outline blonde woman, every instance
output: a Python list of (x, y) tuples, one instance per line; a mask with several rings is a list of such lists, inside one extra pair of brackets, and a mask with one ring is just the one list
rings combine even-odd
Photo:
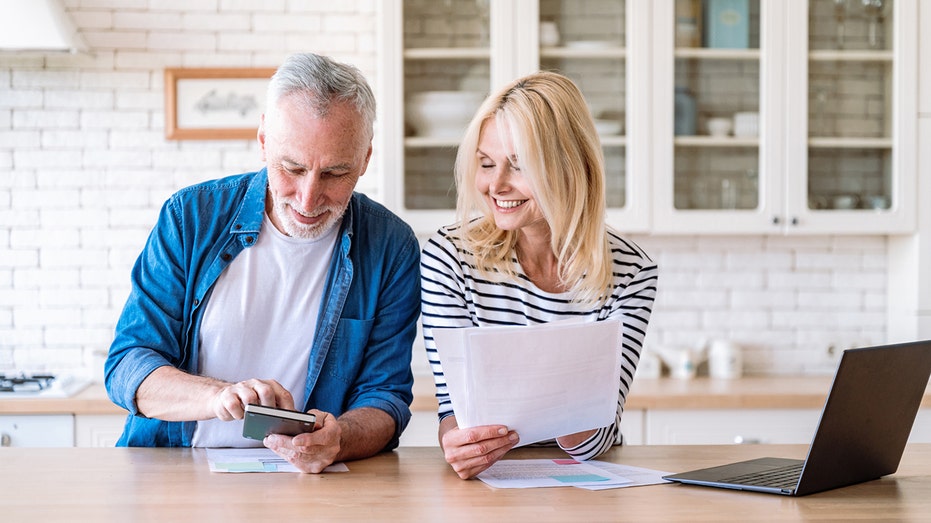
[(492, 465), (519, 442), (520, 435), (500, 424), (460, 429), (451, 405), (442, 368), (433, 339), (433, 329), (502, 325), (531, 325), (572, 318), (596, 321), (617, 317), (623, 321), (622, 339), (617, 343), (623, 359), (614, 424), (599, 429), (561, 436), (552, 442), (577, 459), (592, 459), (622, 441), (619, 425), (625, 401), (637, 365), (656, 292), (657, 266), (639, 247), (611, 230), (605, 223), (605, 176), (602, 150), (589, 109), (578, 87), (569, 79), (553, 72), (540, 72), (519, 79), (488, 98), (475, 115), (457, 152), (456, 167), (458, 224), (441, 228), (422, 249), (422, 320), (426, 349), (434, 373), (439, 405), (439, 438), (446, 460), (462, 479), (471, 478)]

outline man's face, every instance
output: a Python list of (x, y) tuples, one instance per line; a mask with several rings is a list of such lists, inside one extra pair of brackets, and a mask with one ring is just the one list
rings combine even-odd
[(372, 151), (370, 131), (365, 128), (364, 121), (350, 105), (343, 103), (332, 104), (326, 116), (321, 117), (299, 97), (291, 95), (280, 99), (276, 107), (269, 107), (262, 120), (258, 133), (258, 139), (268, 171), (268, 197), (266, 201), (266, 212), (277, 229), (288, 236), (306, 239), (320, 238), (337, 223), (345, 211), (357, 181), (365, 173)]

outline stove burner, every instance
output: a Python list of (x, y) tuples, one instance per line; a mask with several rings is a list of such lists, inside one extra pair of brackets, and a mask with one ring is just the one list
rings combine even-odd
[(87, 383), (78, 381), (67, 375), (60, 378), (54, 375), (42, 373), (31, 374), (19, 372), (21, 373), (0, 373), (0, 396), (36, 396), (67, 397), (84, 387)]

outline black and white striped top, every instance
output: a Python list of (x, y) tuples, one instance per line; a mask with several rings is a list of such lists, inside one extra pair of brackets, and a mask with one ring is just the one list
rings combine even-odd
[(625, 402), (639, 358), (655, 297), (658, 273), (656, 264), (635, 244), (609, 232), (609, 243), (614, 261), (614, 282), (612, 296), (601, 306), (595, 307), (572, 302), (568, 293), (548, 293), (537, 288), (521, 271), (517, 263), (518, 279), (501, 282), (489, 281), (476, 269), (474, 257), (463, 248), (458, 226), (450, 226), (439, 229), (423, 248), (421, 260), (422, 280), (422, 325), (427, 354), (435, 379), (440, 419), (453, 414), (445, 379), (432, 334), (434, 328), (489, 326), (500, 325), (530, 325), (574, 318), (598, 321), (610, 318), (620, 318), (622, 322), (622, 362), (616, 418), (612, 425), (599, 429), (593, 436), (576, 447), (563, 449), (577, 459), (592, 459), (622, 441), (619, 425)]

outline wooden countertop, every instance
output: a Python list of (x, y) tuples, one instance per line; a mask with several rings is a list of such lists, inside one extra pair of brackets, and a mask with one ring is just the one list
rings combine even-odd
[[(348, 462), (349, 472), (314, 475), (291, 473), (210, 473), (204, 449), (134, 448), (0, 448), (0, 503), (4, 521), (42, 521), (97, 522), (137, 520), (156, 521), (281, 521), (304, 520), (343, 521), (517, 521), (703, 521), (886, 520), (909, 521), (927, 520), (931, 511), (931, 444), (909, 444), (897, 473), (880, 479), (798, 498), (673, 484), (591, 491), (569, 487), (526, 489), (494, 489), (477, 480), (461, 481), (443, 459), (438, 447), (406, 447), (365, 460)], [(676, 472), (738, 460), (767, 456), (803, 458), (807, 445), (720, 445), (716, 446), (619, 446), (598, 459), (669, 472)], [(560, 450), (552, 449), (519, 449), (508, 454), (509, 459), (562, 457)]]
[[(752, 376), (734, 380), (718, 380), (702, 377), (690, 380), (669, 378), (635, 379), (626, 405), (626, 409), (764, 409), (768, 408), (821, 409), (831, 385), (831, 376), (786, 377), (782, 376)], [(102, 385), (94, 384), (71, 398), (0, 398), (0, 414), (126, 414), (125, 410), (110, 402)], [(435, 412), (437, 407), (433, 384), (430, 376), (417, 376), (414, 385), (414, 400), (411, 407), (413, 411)], [(922, 408), (931, 408), (931, 385), (922, 402)]]

